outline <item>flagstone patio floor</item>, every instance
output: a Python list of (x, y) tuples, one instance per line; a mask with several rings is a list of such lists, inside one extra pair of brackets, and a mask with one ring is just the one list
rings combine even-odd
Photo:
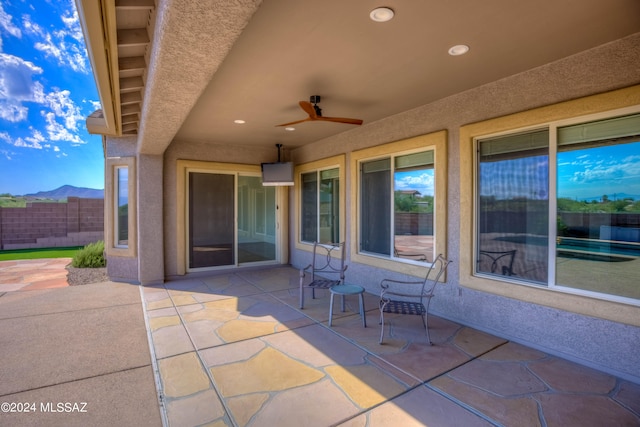
[(640, 385), (434, 316), (428, 317), (433, 346), (428, 346), (419, 316), (385, 316), (385, 344), (378, 344), (380, 329), (376, 295), (364, 294), (368, 328), (364, 328), (358, 312), (358, 296), (347, 297), (345, 312), (334, 311), (333, 326), (328, 328), (329, 292), (319, 292), (316, 299), (306, 298), (305, 310), (298, 309), (298, 271), (288, 266), (187, 278), (141, 288), (162, 408), (169, 426), (183, 426), (373, 426), (640, 426)]

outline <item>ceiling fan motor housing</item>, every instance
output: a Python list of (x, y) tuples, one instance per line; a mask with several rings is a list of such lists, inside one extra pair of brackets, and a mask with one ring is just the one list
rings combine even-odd
[(312, 104), (316, 104), (320, 102), (321, 100), (321, 96), (317, 95), (313, 95), (311, 96), (310, 97), (310, 101)]

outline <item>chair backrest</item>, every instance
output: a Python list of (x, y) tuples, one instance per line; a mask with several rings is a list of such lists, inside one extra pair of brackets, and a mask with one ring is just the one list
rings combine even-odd
[(325, 244), (314, 242), (312, 260), (312, 278), (315, 278), (315, 273), (319, 273), (324, 276), (326, 274), (339, 274), (341, 279), (344, 280), (344, 271), (348, 268), (345, 264), (345, 256), (346, 252), (344, 243), (339, 243)]
[(448, 266), (453, 261), (445, 259), (443, 255), (439, 254), (435, 259), (429, 268), (425, 277), (422, 288), (421, 297), (427, 296), (431, 296), (435, 288), (438, 283), (443, 283), (444, 278), (444, 274)]

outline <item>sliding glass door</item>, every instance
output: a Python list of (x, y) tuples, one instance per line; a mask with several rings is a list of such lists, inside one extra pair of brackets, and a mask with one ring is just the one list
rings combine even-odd
[(239, 265), (240, 264), (272, 262), (276, 260), (276, 187), (263, 187), (259, 176), (247, 176), (234, 173), (221, 173), (188, 171), (188, 266), (190, 270), (197, 269)]
[(244, 263), (274, 261), (276, 257), (276, 202), (275, 193), (276, 187), (270, 186), (262, 186), (260, 177), (250, 176), (238, 176), (238, 193), (239, 197), (238, 204), (238, 263)]

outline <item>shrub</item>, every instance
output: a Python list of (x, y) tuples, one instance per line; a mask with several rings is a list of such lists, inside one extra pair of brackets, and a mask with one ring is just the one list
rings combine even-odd
[(99, 241), (97, 242), (88, 244), (77, 252), (73, 258), (71, 265), (76, 268), (98, 268), (106, 266), (106, 261), (104, 255), (104, 241)]

